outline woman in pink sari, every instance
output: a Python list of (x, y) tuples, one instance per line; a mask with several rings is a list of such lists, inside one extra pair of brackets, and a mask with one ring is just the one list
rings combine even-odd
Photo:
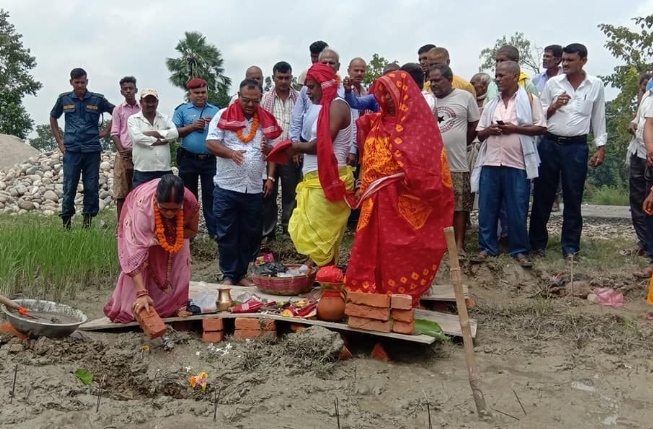
[(182, 180), (178, 176), (166, 175), (160, 179), (152, 180), (134, 189), (126, 198), (121, 215), (118, 231), (118, 253), (121, 269), (116, 288), (111, 299), (104, 308), (105, 315), (113, 322), (126, 323), (133, 321), (135, 313), (153, 306), (161, 317), (184, 315), (189, 295), (189, 285), (191, 273), (189, 239), (196, 235), (198, 229), (199, 207), (197, 200), (189, 190), (184, 188)]

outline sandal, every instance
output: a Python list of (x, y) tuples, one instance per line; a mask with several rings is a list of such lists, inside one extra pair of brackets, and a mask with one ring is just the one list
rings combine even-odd
[(531, 268), (533, 267), (533, 263), (529, 260), (527, 256), (523, 254), (518, 254), (515, 258), (515, 259), (519, 265), (523, 268)]
[(633, 276), (639, 279), (645, 279), (650, 278), (653, 274), (653, 264), (650, 264), (643, 269), (637, 272), (633, 273)]
[(646, 313), (645, 318), (648, 321), (653, 321), (653, 312), (648, 312), (650, 313)]
[(565, 262), (573, 264), (575, 264), (579, 262), (579, 256), (576, 254), (565, 254), (563, 257), (565, 261)]
[(466, 252), (462, 249), (458, 249), (458, 259), (460, 260), (464, 260), (468, 257), (467, 256)]
[(475, 256), (471, 258), (470, 257), (470, 262), (477, 264), (481, 264), (486, 262), (489, 258), (489, 254), (485, 251), (481, 251)]

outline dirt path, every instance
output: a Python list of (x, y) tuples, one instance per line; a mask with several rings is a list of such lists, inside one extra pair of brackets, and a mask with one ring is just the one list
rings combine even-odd
[[(434, 428), (515, 429), (561, 428), (594, 429), (606, 427), (650, 429), (653, 418), (653, 400), (650, 393), (652, 379), (653, 325), (642, 320), (646, 283), (633, 281), (630, 272), (643, 263), (638, 258), (615, 255), (613, 263), (582, 262), (574, 271), (588, 289), (607, 285), (624, 293), (626, 306), (618, 309), (599, 306), (584, 299), (580, 285), (576, 291), (581, 297), (547, 295), (551, 276), (568, 269), (554, 251), (546, 260), (538, 260), (532, 273), (519, 268), (505, 256), (480, 267), (463, 264), (464, 277), (477, 303), (471, 314), (480, 321), (476, 349), (486, 399), (495, 416), (492, 423), (478, 422), (471, 396), (461, 343), (452, 342), (424, 348), (399, 342), (383, 342), (393, 361), (386, 363), (369, 358), (372, 343), (367, 335), (347, 338), (356, 358), (342, 362), (326, 359), (340, 343), (340, 336), (327, 331), (285, 335), (279, 343), (229, 341), (212, 348), (201, 342), (196, 332), (173, 333), (174, 349), (164, 352), (161, 342), (152, 342), (150, 352), (141, 352), (146, 340), (140, 332), (93, 334), (62, 340), (19, 341), (0, 336), (0, 427), (23, 428), (248, 428), (266, 429), (290, 428), (335, 429), (337, 425), (334, 401), (338, 401), (342, 429), (428, 428), (427, 400)], [(612, 221), (608, 223), (588, 222), (588, 255), (609, 245), (610, 251), (629, 244), (631, 230), (625, 222)], [(106, 284), (87, 289), (71, 302), (92, 317), (98, 317), (113, 287), (109, 279)], [(71, 372), (83, 367), (105, 381), (100, 408), (96, 414), (97, 388), (84, 386)], [(194, 279), (213, 280), (216, 262), (196, 255)], [(208, 393), (189, 387), (188, 376), (207, 371), (211, 386)], [(15, 399), (8, 404), (15, 364), (19, 369)], [(217, 423), (213, 423), (213, 386), (219, 393)], [(449, 276), (445, 265), (438, 276), (442, 282)]]

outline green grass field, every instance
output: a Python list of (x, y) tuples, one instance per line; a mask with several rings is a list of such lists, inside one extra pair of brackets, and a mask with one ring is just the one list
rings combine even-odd
[(11, 296), (38, 297), (44, 299), (58, 300), (63, 296), (74, 298), (76, 291), (84, 286), (105, 280), (109, 277), (116, 276), (119, 270), (116, 246), (116, 227), (115, 212), (105, 212), (95, 219), (92, 229), (87, 230), (81, 229), (81, 217), (74, 218), (74, 225), (71, 231), (66, 231), (62, 228), (60, 219), (55, 216), (46, 217), (36, 215), (0, 216), (0, 294)]

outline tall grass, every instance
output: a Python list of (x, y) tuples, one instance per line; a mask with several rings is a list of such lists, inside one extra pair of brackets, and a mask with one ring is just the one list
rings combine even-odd
[(108, 213), (102, 217), (107, 219), (104, 227), (100, 227), (100, 221), (96, 219), (92, 228), (84, 231), (81, 227), (81, 219), (75, 218), (76, 223), (71, 231), (65, 231), (58, 217), (45, 217), (34, 215), (8, 216), (0, 215), (0, 293), (11, 297), (20, 294), (25, 297), (31, 297), (59, 301), (63, 297), (74, 298), (77, 290), (88, 285), (96, 285), (116, 276), (119, 270), (116, 246), (115, 214)]
[(629, 206), (629, 190), (621, 187), (617, 187), (604, 185), (602, 186), (588, 191), (585, 200), (586, 203), (601, 205), (622, 206)]

